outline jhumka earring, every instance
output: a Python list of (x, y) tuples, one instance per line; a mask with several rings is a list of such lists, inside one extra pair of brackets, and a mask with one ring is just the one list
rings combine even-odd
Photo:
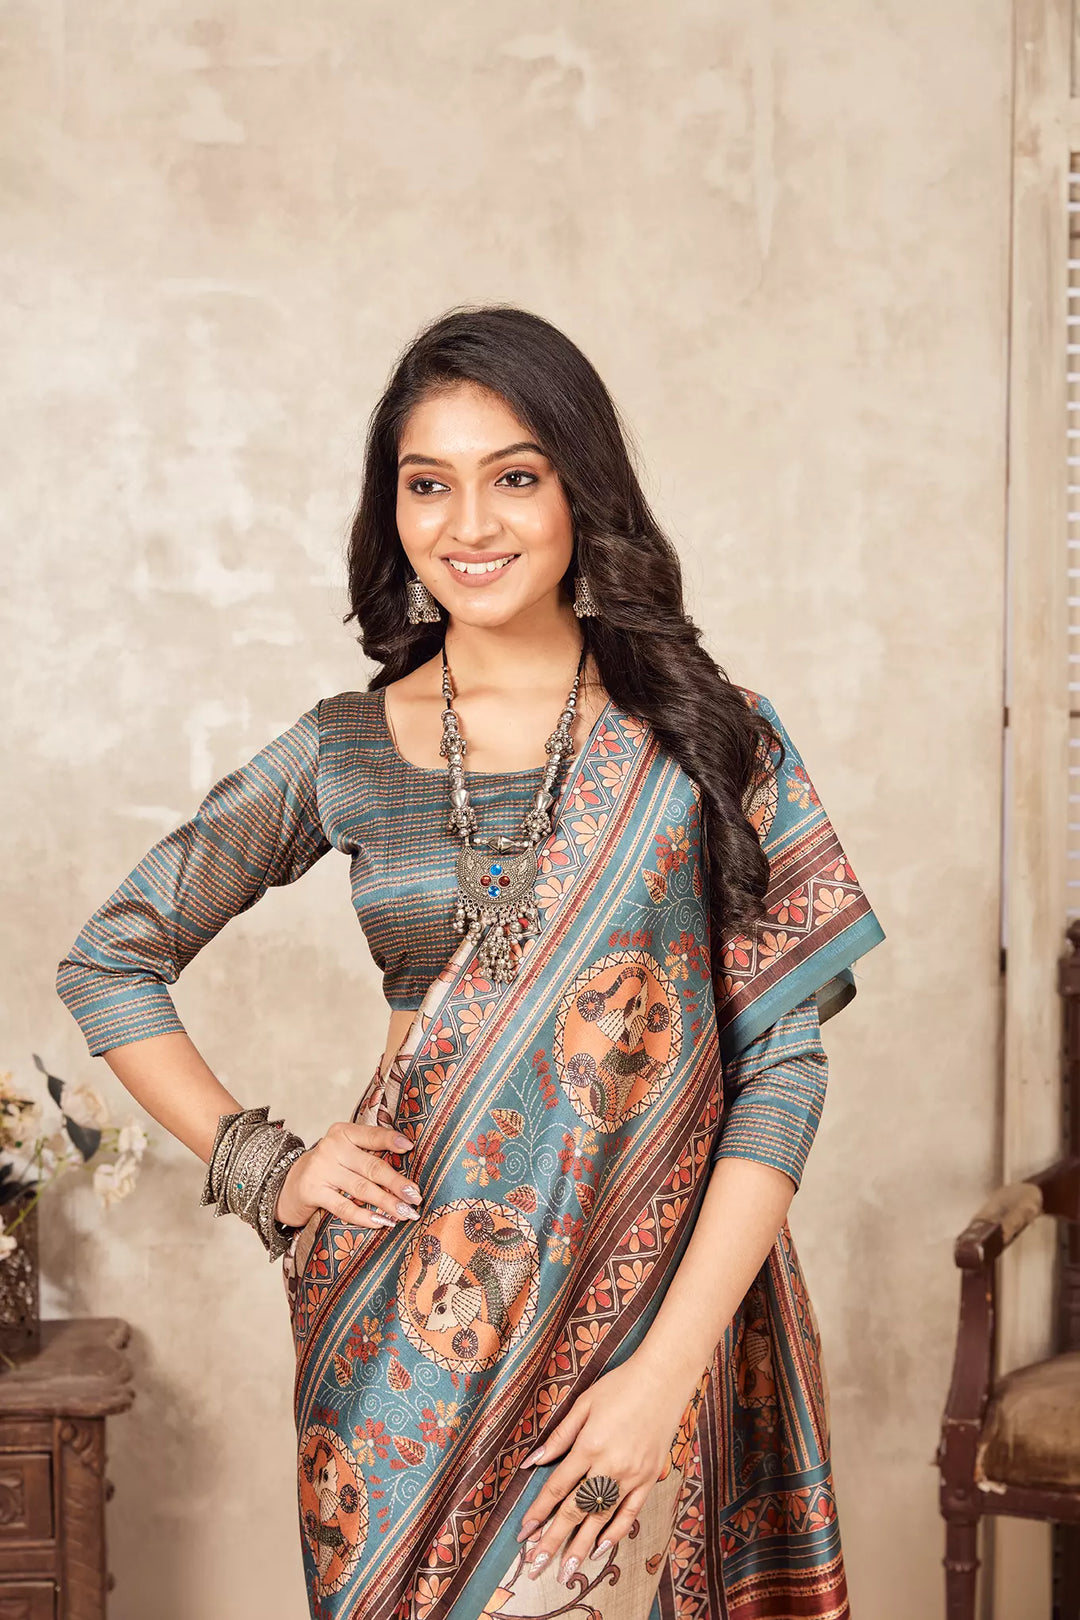
[(430, 624), (440, 622), (441, 615), (438, 603), (424, 583), (418, 577), (414, 577), (406, 583), (407, 613), (407, 621), (411, 624)]
[(574, 612), (580, 618), (595, 616), (600, 616), (600, 607), (593, 593), (588, 580), (583, 574), (579, 573), (575, 577)]

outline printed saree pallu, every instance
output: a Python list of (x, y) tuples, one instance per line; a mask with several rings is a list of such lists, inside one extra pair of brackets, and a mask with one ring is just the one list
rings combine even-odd
[(785, 921), (725, 947), (710, 966), (697, 789), (644, 725), (608, 704), (571, 775), (556, 828), (540, 849), (540, 934), (526, 943), (516, 980), (496, 987), (475, 974), (475, 948), (464, 941), (430, 988), (387, 1075), (377, 1074), (353, 1118), (396, 1125), (417, 1144), (405, 1163), (425, 1194), (420, 1221), (370, 1233), (319, 1211), (300, 1235), (284, 1267), (295, 1343), (299, 1505), (311, 1615), (317, 1620), (471, 1620), (555, 1614), (594, 1620), (848, 1615), (816, 1325), (786, 1224), (702, 1377), (633, 1534), (562, 1586), (554, 1562), (536, 1582), (524, 1577), (516, 1530), (550, 1469), (519, 1466), (590, 1382), (639, 1345), (678, 1266), (706, 1188), (724, 1105), (724, 1062), (814, 990), (825, 1015), (854, 992), (849, 965), (883, 936), (792, 746), (750, 810), (771, 861), (769, 915)]

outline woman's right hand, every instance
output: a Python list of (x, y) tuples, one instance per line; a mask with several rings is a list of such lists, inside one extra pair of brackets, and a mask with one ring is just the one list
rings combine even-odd
[(303, 1226), (317, 1210), (325, 1210), (350, 1224), (364, 1228), (393, 1226), (402, 1220), (418, 1218), (421, 1190), (392, 1168), (381, 1155), (388, 1152), (400, 1154), (411, 1151), (413, 1143), (392, 1129), (337, 1121), (329, 1126), (325, 1134), (292, 1165), (280, 1190), (275, 1213), (278, 1223), (295, 1227)]

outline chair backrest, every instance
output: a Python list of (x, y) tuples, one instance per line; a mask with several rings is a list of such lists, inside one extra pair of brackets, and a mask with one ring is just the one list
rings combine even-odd
[[(1059, 987), (1063, 1001), (1063, 1145), (1065, 1157), (1074, 1161), (1080, 1159), (1080, 918), (1070, 924), (1066, 934), (1071, 948), (1059, 965)], [(1080, 1224), (1074, 1219), (1062, 1224), (1058, 1298), (1058, 1339), (1060, 1350), (1080, 1350)]]

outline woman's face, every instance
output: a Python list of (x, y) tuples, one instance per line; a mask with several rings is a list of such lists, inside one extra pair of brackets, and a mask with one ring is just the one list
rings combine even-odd
[(434, 393), (415, 407), (406, 422), (398, 450), (397, 527), (406, 555), (417, 575), (454, 620), (471, 625), (496, 628), (543, 604), (557, 606), (559, 585), (569, 566), (573, 547), (573, 527), (569, 505), (557, 474), (533, 438), (501, 397), (468, 383)]

